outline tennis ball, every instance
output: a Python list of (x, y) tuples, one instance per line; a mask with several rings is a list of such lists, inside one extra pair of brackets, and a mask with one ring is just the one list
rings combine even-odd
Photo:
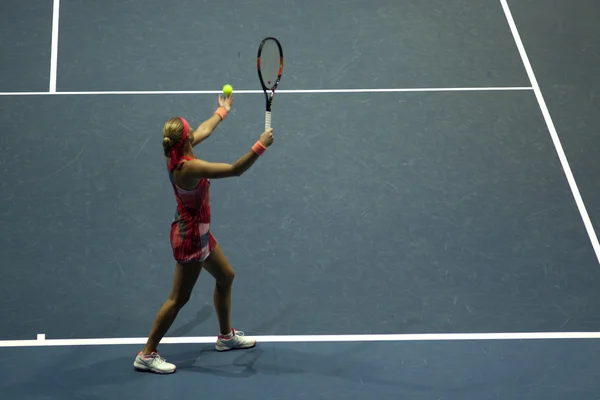
[(226, 96), (230, 96), (232, 94), (233, 90), (232, 86), (228, 84), (223, 87), (223, 92), (225, 95)]

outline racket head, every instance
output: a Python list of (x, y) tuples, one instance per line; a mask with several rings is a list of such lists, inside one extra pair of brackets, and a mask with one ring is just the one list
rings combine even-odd
[(279, 41), (273, 37), (267, 37), (260, 42), (257, 57), (257, 69), (262, 88), (264, 92), (270, 91), (274, 92), (278, 85), (283, 72), (283, 61), (284, 63), (282, 47)]

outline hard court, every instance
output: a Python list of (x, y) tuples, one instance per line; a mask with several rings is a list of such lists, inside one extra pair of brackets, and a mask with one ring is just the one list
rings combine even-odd
[[(600, 399), (600, 248), (596, 234), (600, 220), (600, 146), (599, 9), (595, 1), (533, 0), (304, 0), (146, 1), (4, 0), (0, 5), (0, 171), (0, 387), (2, 400), (81, 399), (461, 399)], [(170, 288), (174, 265), (169, 244), (169, 227), (176, 208), (161, 149), (161, 127), (171, 116), (184, 115), (194, 127), (213, 114), (222, 85), (233, 85), (235, 100), (229, 116), (195, 153), (206, 160), (232, 163), (252, 146), (264, 129), (264, 99), (256, 72), (256, 49), (264, 36), (275, 36), (282, 42), (286, 68), (273, 105), (274, 145), (240, 178), (211, 181), (212, 230), (236, 271), (232, 313), (233, 326), (259, 339), (256, 349), (222, 354), (214, 351), (218, 323), (212, 307), (213, 279), (204, 271), (191, 298), (160, 347), (161, 355), (178, 366), (177, 374), (165, 376), (135, 372), (132, 365)]]

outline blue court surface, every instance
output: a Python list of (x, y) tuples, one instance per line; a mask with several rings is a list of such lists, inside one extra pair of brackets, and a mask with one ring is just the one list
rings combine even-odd
[[(4, 0), (0, 6), (0, 157), (0, 291), (0, 391), (2, 400), (83, 399), (458, 399), (600, 399), (600, 248), (596, 234), (600, 220), (600, 139), (597, 4), (591, 0), (569, 4), (563, 0), (428, 0), (144, 1)], [(169, 117), (183, 114), (194, 127), (213, 113), (221, 86), (231, 83), (235, 97), (232, 112), (195, 154), (209, 161), (233, 162), (250, 148), (264, 128), (264, 100), (256, 71), (256, 53), (262, 38), (275, 35), (283, 45), (285, 68), (273, 108), (274, 145), (240, 178), (212, 181), (212, 230), (236, 272), (232, 314), (233, 326), (259, 339), (256, 349), (222, 354), (214, 351), (218, 323), (212, 305), (213, 279), (203, 271), (193, 295), (160, 346), (161, 355), (178, 366), (176, 374), (165, 376), (135, 372), (132, 362), (148, 336), (154, 316), (170, 291), (174, 264), (169, 243), (169, 227), (176, 207), (160, 144), (162, 126)]]

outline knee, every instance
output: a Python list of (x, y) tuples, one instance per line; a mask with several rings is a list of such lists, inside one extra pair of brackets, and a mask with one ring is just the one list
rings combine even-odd
[(222, 274), (217, 281), (217, 283), (221, 286), (227, 286), (227, 287), (232, 285), (235, 277), (235, 272), (233, 269), (229, 269)]
[(171, 294), (170, 298), (169, 299), (174, 305), (177, 310), (179, 310), (185, 306), (188, 302), (190, 299), (190, 294), (184, 295), (186, 294)]

